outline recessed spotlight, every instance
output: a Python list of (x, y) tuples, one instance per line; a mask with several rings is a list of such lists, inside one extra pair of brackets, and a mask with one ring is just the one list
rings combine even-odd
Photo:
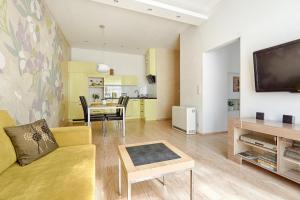
[(151, 8), (146, 9), (149, 11), (150, 11), (154, 10)]
[(181, 18), (181, 16), (179, 15), (175, 16), (178, 18)]
[(194, 12), (193, 11), (184, 9), (180, 7), (170, 5), (170, 4), (163, 3), (159, 1), (155, 0), (134, 0), (136, 1), (143, 4), (150, 6), (153, 6), (155, 8), (161, 8), (178, 13), (179, 13), (195, 17), (203, 19), (208, 19), (208, 16), (205, 15), (200, 13)]

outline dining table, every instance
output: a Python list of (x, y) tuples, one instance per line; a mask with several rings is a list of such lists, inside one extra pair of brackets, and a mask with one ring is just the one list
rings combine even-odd
[(121, 104), (102, 104), (98, 103), (96, 104), (90, 104), (88, 107), (88, 126), (91, 126), (90, 116), (93, 111), (106, 110), (112, 110), (121, 109), (122, 117), (122, 136), (125, 137), (126, 128), (125, 125), (126, 124), (125, 122), (126, 118), (124, 112), (125, 114), (125, 107)]

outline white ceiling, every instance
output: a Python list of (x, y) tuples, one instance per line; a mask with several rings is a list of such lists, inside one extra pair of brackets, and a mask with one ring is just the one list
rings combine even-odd
[[(48, 6), (72, 47), (103, 50), (121, 52), (127, 53), (144, 54), (147, 49), (152, 47), (159, 48), (163, 48), (178, 49), (179, 45), (179, 34), (192, 25), (189, 24), (200, 24), (204, 19), (188, 16), (172, 11), (166, 10), (140, 3), (134, 0), (118, 0), (118, 4), (111, 0), (62, 0), (45, 0)], [(163, 3), (189, 10), (200, 14), (209, 16), (211, 11), (220, 0), (156, 0)], [(104, 38), (99, 25), (105, 25)], [(148, 11), (149, 7), (153, 11)], [(177, 18), (178, 14), (182, 17)]]

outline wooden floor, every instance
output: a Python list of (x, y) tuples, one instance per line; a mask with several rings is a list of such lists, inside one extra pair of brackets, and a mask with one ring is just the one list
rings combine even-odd
[[(156, 121), (144, 123), (143, 121), (136, 120), (126, 121), (126, 137), (122, 138), (120, 132), (111, 124), (108, 125), (108, 132), (106, 136), (103, 136), (102, 130), (99, 125), (93, 123), (93, 143), (97, 145), (96, 160), (96, 200), (105, 200), (126, 199), (126, 190), (123, 190), (122, 197), (119, 197), (117, 191), (118, 169), (117, 144), (131, 143), (151, 141), (165, 139), (195, 159), (196, 165), (194, 172), (194, 199), (213, 200), (242, 200), (246, 199), (253, 200), (287, 200), (291, 199), (300, 200), (300, 186), (290, 181), (253, 166), (249, 164), (241, 165), (236, 164), (226, 158), (226, 134), (198, 135), (188, 136), (172, 129), (169, 121)], [(132, 189), (132, 200), (153, 200), (157, 199), (174, 200), (182, 200), (189, 199), (189, 178), (188, 173), (183, 172), (166, 176), (166, 186), (161, 185), (157, 180), (146, 181), (141, 183), (133, 184)], [(127, 188), (125, 182), (122, 182), (123, 188)]]

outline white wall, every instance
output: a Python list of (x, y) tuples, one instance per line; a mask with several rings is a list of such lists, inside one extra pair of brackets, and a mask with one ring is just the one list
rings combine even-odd
[(202, 132), (206, 133), (227, 131), (228, 112), (228, 108), (227, 103), (229, 96), (229, 88), (230, 82), (228, 74), (231, 73), (239, 73), (240, 61), (239, 44), (240, 46), (239, 40), (233, 43), (220, 48), (209, 51), (203, 54), (203, 83), (202, 87), (203, 101), (203, 117), (204, 115), (203, 122)]
[(254, 51), (300, 38), (300, 16), (299, 12), (300, 4), (300, 0), (242, 0), (225, 0), (220, 3), (213, 16), (209, 20), (199, 27), (192, 27), (181, 35), (180, 39), (181, 53), (181, 96), (180, 100), (182, 105), (193, 105), (198, 107), (198, 131), (203, 133), (203, 106), (202, 101), (203, 97), (202, 90), (197, 91), (197, 85), (201, 86), (203, 76), (202, 71), (203, 53), (211, 49), (239, 38), (241, 42), (241, 117), (255, 117), (255, 111), (265, 112), (266, 119), (280, 121), (283, 113), (296, 115), (296, 123), (300, 123), (300, 111), (299, 106), (300, 98), (300, 94), (282, 93), (256, 93), (254, 85), (253, 60), (252, 55)]
[(94, 50), (88, 49), (72, 48), (71, 51), (71, 59), (77, 61), (86, 61), (100, 63), (104, 62), (113, 68), (116, 75), (135, 75), (138, 77), (139, 81), (139, 87), (142, 87), (147, 85), (146, 75), (145, 56), (143, 55), (132, 54), (128, 54), (113, 52)]

